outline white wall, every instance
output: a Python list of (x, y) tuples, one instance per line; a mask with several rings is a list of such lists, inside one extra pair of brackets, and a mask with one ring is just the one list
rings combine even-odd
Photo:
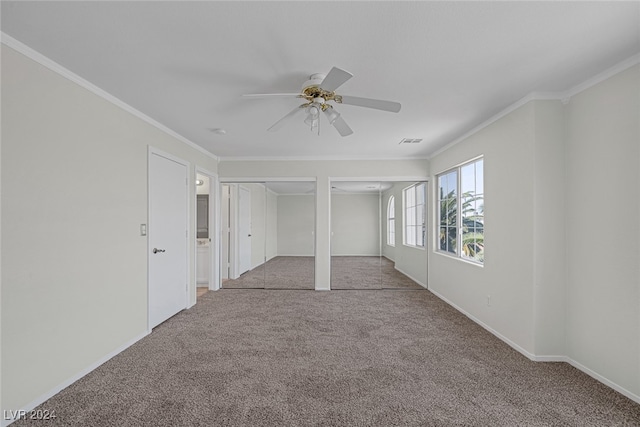
[(282, 194), (277, 196), (277, 247), (279, 256), (314, 256), (315, 199), (314, 195), (288, 195)]
[(350, 194), (332, 193), (331, 200), (331, 223), (332, 229), (331, 252), (332, 256), (379, 256), (381, 251), (380, 244), (380, 218), (379, 205), (380, 201), (378, 193), (372, 194)]
[[(484, 155), (485, 223), (485, 261), (483, 267), (431, 251), (429, 255), (429, 288), (530, 354), (534, 354), (533, 313), (534, 254), (533, 234), (534, 214), (534, 183), (535, 169), (534, 162), (535, 124), (534, 103), (530, 102), (433, 158), (431, 162), (432, 171), (437, 174), (479, 155)], [(430, 197), (430, 217), (431, 245), (435, 248), (435, 208), (434, 197)], [(432, 196), (436, 194), (436, 180), (434, 176), (430, 189)], [(487, 295), (491, 295), (491, 306), (487, 304)]]
[(562, 189), (565, 177), (564, 139), (565, 135), (565, 109), (561, 103), (556, 101), (536, 101), (534, 105), (534, 154), (533, 211), (534, 283), (534, 354), (539, 355), (555, 356), (566, 354), (565, 317), (566, 313), (565, 272), (565, 224), (563, 220), (565, 213), (565, 193)]
[(640, 397), (640, 146), (640, 65), (635, 66), (574, 96), (569, 103), (567, 116), (566, 177), (567, 294), (568, 298), (567, 324), (568, 354), (572, 360)]
[[(36, 403), (102, 360), (147, 333), (147, 238), (140, 236), (140, 224), (147, 223), (147, 150), (150, 145), (191, 162), (190, 177), (195, 180), (195, 164), (214, 172), (218, 169), (215, 159), (205, 155), (146, 122), (2, 44), (2, 192), (2, 409), (20, 409)], [(195, 302), (195, 271), (191, 271), (191, 300)], [(195, 241), (195, 215), (191, 215), (191, 240)], [(190, 193), (190, 206), (195, 206), (195, 191)], [(192, 260), (195, 255), (195, 244), (190, 246)]]
[(316, 290), (330, 290), (330, 219), (331, 211), (330, 188), (331, 178), (352, 178), (343, 180), (353, 180), (357, 178), (365, 180), (383, 180), (390, 177), (411, 180), (428, 177), (429, 171), (428, 161), (419, 159), (411, 160), (362, 160), (358, 161), (348, 160), (290, 160), (228, 161), (222, 160), (219, 164), (219, 174), (222, 179), (245, 178), (259, 178), (263, 180), (268, 178), (316, 179), (316, 212), (315, 219), (316, 223), (315, 278)]
[[(393, 194), (395, 198), (395, 247), (393, 248), (393, 260), (395, 263), (395, 268), (426, 288), (428, 284), (428, 248), (431, 229), (427, 228), (427, 247), (423, 249), (403, 245), (403, 190), (416, 182), (411, 182), (401, 182), (395, 183), (391, 189), (386, 192), (386, 201), (384, 205), (386, 220), (386, 210), (388, 199)], [(427, 186), (427, 200), (430, 197), (429, 192), (431, 190)], [(427, 212), (427, 224), (429, 224), (429, 216), (430, 212)]]
[(267, 242), (266, 241), (267, 261), (277, 256), (278, 254), (278, 198), (277, 194), (270, 190), (267, 190), (267, 216), (266, 220), (267, 224), (266, 236)]
[[(481, 267), (430, 251), (429, 288), (534, 360), (565, 360), (640, 403), (640, 222), (640, 66), (636, 65), (573, 96), (566, 106), (559, 101), (531, 101), (432, 158), (431, 169), (435, 174), (480, 155), (484, 155), (485, 173), (485, 265)], [(491, 305), (487, 305), (487, 295), (491, 295)]]

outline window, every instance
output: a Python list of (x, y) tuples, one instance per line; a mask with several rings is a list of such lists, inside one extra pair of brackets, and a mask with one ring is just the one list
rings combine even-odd
[(395, 246), (395, 197), (392, 195), (389, 199), (388, 203), (387, 214), (387, 245), (391, 246)]
[(418, 183), (403, 189), (404, 232), (403, 235), (403, 243), (408, 246), (419, 247), (424, 247), (426, 230), (425, 225), (426, 221), (425, 217), (426, 183)]
[(484, 199), (483, 176), (483, 159), (477, 159), (437, 176), (438, 188), (438, 198), (439, 238), (438, 251), (483, 264), (484, 258)]

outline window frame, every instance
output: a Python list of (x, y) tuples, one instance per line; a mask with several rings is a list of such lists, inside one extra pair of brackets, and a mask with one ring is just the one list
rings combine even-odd
[(387, 239), (386, 241), (388, 246), (395, 247), (396, 236), (395, 223), (395, 195), (390, 195), (387, 205)]
[[(402, 219), (403, 245), (409, 247), (417, 249), (425, 250), (427, 241), (427, 192), (428, 182), (421, 181), (413, 184), (407, 187), (402, 190)], [(409, 226), (414, 227), (415, 231), (415, 244), (408, 243), (407, 232)], [(416, 187), (422, 186), (424, 190), (424, 196), (421, 205), (418, 202)], [(407, 219), (408, 217), (407, 212), (411, 209), (415, 210), (415, 215), (413, 219), (416, 222), (409, 225)], [(407, 206), (407, 193), (409, 190), (413, 190), (413, 197), (414, 201), (412, 206)], [(421, 245), (417, 245), (418, 239), (417, 237), (419, 230), (422, 232), (423, 236)], [(419, 206), (422, 206), (422, 219), (419, 218)], [(422, 225), (421, 230), (420, 229), (420, 224)]]
[[(434, 243), (434, 252), (443, 255), (479, 266), (484, 266), (484, 240), (482, 243), (482, 259), (480, 260), (470, 256), (466, 256), (463, 250), (464, 220), (462, 189), (462, 182), (463, 178), (462, 169), (467, 166), (482, 161), (482, 192), (478, 193), (474, 190), (473, 197), (478, 197), (483, 201), (482, 208), (482, 239), (485, 235), (484, 212), (484, 156), (478, 156), (455, 166), (435, 175), (435, 202), (436, 213)], [(455, 172), (456, 174), (455, 198), (456, 202), (456, 216), (454, 224), (456, 229), (456, 236), (455, 253), (442, 248), (438, 237), (443, 227), (441, 214), (442, 202), (447, 202), (447, 198), (442, 199), (440, 192), (441, 188), (440, 179)], [(476, 171), (474, 178), (474, 185), (477, 191), (478, 176)], [(445, 225), (447, 235), (449, 226)]]

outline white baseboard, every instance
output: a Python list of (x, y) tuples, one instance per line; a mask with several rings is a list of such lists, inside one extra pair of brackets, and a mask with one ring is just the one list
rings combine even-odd
[(529, 352), (498, 332), (456, 305), (443, 296), (431, 289), (430, 292), (460, 312), (492, 334), (522, 354), (530, 360), (536, 362), (565, 362), (618, 392), (637, 403), (640, 403), (640, 396), (630, 391), (574, 360), (567, 356), (561, 355), (536, 355)]
[[(148, 335), (152, 331), (146, 331), (101, 358), (86, 368), (82, 370), (32, 401), (25, 405), (19, 409), (27, 412), (27, 413), (58, 393), (86, 375), (100, 366), (132, 345)], [(5, 420), (3, 416), (1, 424), (2, 427), (12, 424), (15, 420)], [(6, 408), (7, 411), (14, 408)]]
[(432, 289), (429, 291), (448, 304), (491, 333), (522, 354), (530, 360), (535, 361), (535, 355), (529, 352), (517, 344), (501, 334), (469, 313), (464, 310), (449, 300)]
[(394, 267), (397, 271), (408, 277), (415, 282), (421, 286), (426, 289), (428, 289), (427, 285), (422, 282), (406, 272), (401, 269)]
[(567, 362), (567, 357), (562, 355), (534, 355), (531, 359), (532, 361), (541, 362)]
[(603, 376), (574, 360), (566, 356), (565, 361), (577, 369), (581, 371), (611, 388), (639, 404), (640, 404), (640, 396), (611, 381)]
[(276, 257), (312, 257), (316, 256), (312, 253), (310, 254), (302, 254), (296, 253), (298, 254), (279, 254), (275, 255), (271, 258), (269, 259), (272, 259)]
[(356, 254), (331, 254), (332, 257), (379, 257), (380, 255), (379, 253), (369, 254), (365, 254), (360, 253)]

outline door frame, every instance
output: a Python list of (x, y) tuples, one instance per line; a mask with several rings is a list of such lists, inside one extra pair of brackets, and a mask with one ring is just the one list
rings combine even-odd
[[(367, 176), (355, 177), (329, 176), (330, 188), (332, 183), (341, 181), (346, 182), (366, 182), (370, 181), (387, 182), (425, 182), (427, 190), (427, 198), (425, 201), (425, 210), (427, 217), (426, 221), (427, 233), (436, 228), (430, 221), (430, 218), (435, 221), (435, 215), (432, 211), (434, 207), (431, 205), (432, 195), (430, 194), (432, 178), (429, 176)], [(429, 243), (425, 240), (425, 258), (426, 280), (425, 284), (423, 285), (425, 289), (429, 289), (429, 264), (430, 250)], [(380, 225), (379, 230), (380, 236), (381, 252), (382, 252), (382, 246), (386, 241), (382, 235), (382, 223), (386, 216), (386, 212), (380, 204)], [(400, 228), (404, 226), (403, 221), (396, 216), (396, 225), (400, 224)], [(330, 234), (330, 243), (329, 258), (331, 258), (331, 242), (333, 239), (333, 231)], [(329, 268), (330, 287), (332, 275), (331, 268)], [(396, 211), (398, 208), (398, 199), (395, 203)], [(399, 237), (396, 229), (396, 239)], [(402, 207), (402, 203), (400, 203), (400, 210)], [(329, 192), (331, 196), (331, 188)], [(408, 276), (415, 281), (412, 277)]]
[[(195, 174), (206, 176), (209, 180), (209, 210), (208, 215), (210, 248), (209, 255), (209, 265), (208, 290), (216, 290), (220, 289), (220, 276), (218, 273), (220, 267), (219, 250), (220, 224), (220, 205), (218, 175), (206, 169), (196, 165)], [(197, 224), (197, 188), (193, 185), (193, 192), (195, 201), (194, 212), (196, 216), (195, 220)], [(194, 252), (197, 255), (197, 235), (193, 242)], [(196, 271), (196, 262), (197, 256), (193, 256), (193, 271)]]
[[(237, 229), (238, 203), (238, 199), (239, 187), (245, 184), (264, 184), (268, 182), (312, 182), (317, 185), (317, 177), (313, 176), (303, 177), (285, 177), (281, 176), (265, 177), (261, 176), (251, 177), (244, 176), (234, 177), (223, 176), (218, 178), (218, 194), (222, 196), (222, 185), (228, 185), (231, 199), (229, 216), (231, 232), (229, 238), (229, 278), (237, 278), (238, 264), (238, 249), (237, 245), (238, 235)], [(317, 225), (317, 212), (313, 213), (316, 218), (313, 233), (314, 247), (313, 245), (314, 259), (317, 255), (317, 249), (316, 245), (317, 239), (316, 235)], [(314, 205), (317, 211), (317, 199), (314, 195), (315, 200)], [(221, 238), (218, 244), (222, 244)], [(268, 261), (265, 258), (264, 262)]]
[(151, 276), (150, 271), (150, 261), (151, 243), (149, 237), (149, 232), (152, 231), (152, 225), (150, 221), (151, 213), (151, 155), (157, 155), (185, 166), (187, 170), (186, 179), (187, 204), (185, 205), (187, 220), (187, 236), (185, 237), (186, 261), (186, 272), (185, 283), (186, 285), (184, 307), (186, 309), (190, 307), (190, 295), (192, 291), (195, 298), (195, 282), (191, 283), (190, 279), (192, 271), (192, 264), (188, 241), (191, 234), (191, 212), (189, 200), (190, 194), (188, 190), (192, 185), (191, 163), (183, 159), (149, 145), (148, 144), (147, 165), (147, 243), (147, 325), (147, 330), (150, 334), (152, 330), (151, 326), (150, 293), (150, 280)]

